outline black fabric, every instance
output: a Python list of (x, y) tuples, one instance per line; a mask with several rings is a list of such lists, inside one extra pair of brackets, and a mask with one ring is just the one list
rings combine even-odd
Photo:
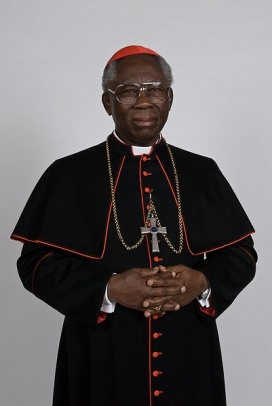
[[(117, 252), (106, 251), (105, 257), (100, 261), (82, 258), (65, 252), (53, 251), (50, 256), (41, 261), (49, 251), (42, 245), (25, 243), (22, 255), (18, 261), (18, 270), (25, 287), (42, 300), (66, 315), (61, 338), (56, 373), (53, 406), (128, 406), (162, 406), (169, 405), (178, 406), (182, 404), (190, 406), (226, 406), (222, 361), (215, 319), (204, 314), (196, 300), (177, 312), (170, 312), (160, 318), (147, 320), (142, 313), (117, 305), (114, 313), (108, 316), (101, 324), (96, 323), (110, 269), (121, 272), (132, 263), (136, 266), (149, 266), (145, 244), (133, 252), (123, 251), (114, 235), (110, 232), (111, 245)], [(205, 261), (202, 256), (191, 256), (186, 249), (179, 255), (172, 253), (162, 242), (160, 254), (165, 265), (179, 263), (202, 270), (209, 275), (214, 299), (220, 313), (233, 301), (235, 297), (254, 277), (255, 265), (250, 256), (244, 252), (239, 245), (233, 245), (209, 254)], [(242, 242), (248, 253), (254, 255), (252, 241), (250, 237)], [(152, 393), (156, 390), (164, 391), (162, 396), (149, 398), (149, 389)], [(159, 377), (152, 377), (152, 371), (163, 371)], [(154, 350), (162, 354), (157, 358), (152, 357)], [(155, 332), (162, 334), (158, 339), (152, 338)], [(115, 254), (118, 258), (118, 264), (114, 258)], [(39, 264), (37, 270), (35, 264)]]
[[(111, 200), (105, 146), (105, 142), (97, 146), (61, 159), (52, 164), (44, 174), (35, 188), (12, 234), (12, 238), (33, 241), (39, 241), (91, 257), (101, 257), (105, 235), (107, 219)], [(193, 254), (209, 251), (243, 238), (255, 231), (230, 186), (214, 162), (210, 159), (171, 146), (179, 176), (181, 196), (182, 211), (188, 239), (187, 243)], [(130, 147), (121, 143), (111, 136), (110, 146), (114, 176), (116, 177), (124, 155), (133, 159)], [(168, 152), (163, 141), (154, 147), (151, 157), (154, 161), (157, 154), (163, 164), (174, 188), (174, 175)], [(129, 178), (129, 184), (136, 180)], [(139, 174), (131, 173), (135, 177)], [(140, 232), (138, 224), (138, 237)]]
[[(226, 404), (221, 354), (215, 318), (205, 315), (196, 299), (176, 312), (168, 312), (165, 316), (146, 319), (141, 312), (129, 309), (117, 304), (114, 313), (109, 315), (103, 323), (98, 323), (98, 316), (107, 283), (112, 273), (119, 273), (134, 267), (153, 267), (159, 264), (168, 265), (183, 264), (202, 271), (209, 278), (216, 310), (215, 316), (219, 316), (254, 277), (256, 256), (251, 237), (246, 237), (253, 229), (237, 199), (212, 160), (171, 147), (179, 174), (183, 212), (188, 240), (180, 254), (175, 254), (161, 237), (159, 253), (150, 253), (150, 236), (135, 250), (127, 251), (119, 242), (111, 212), (109, 220), (110, 196), (105, 147), (105, 143), (58, 161), (49, 168), (35, 189), (12, 236), (25, 242), (22, 254), (18, 261), (18, 271), (24, 286), (39, 298), (65, 315), (57, 363), (53, 406), (60, 406), (222, 406)], [(177, 207), (166, 174), (175, 190), (173, 171), (167, 149), (163, 142), (156, 146), (146, 161), (132, 155), (130, 148), (111, 137), (110, 146), (113, 175), (118, 180), (116, 198), (120, 227), (126, 242), (132, 246), (139, 238), (139, 228), (144, 222), (144, 211), (149, 200), (149, 194), (144, 188), (153, 188), (152, 196), (162, 225), (167, 227), (168, 237), (176, 248), (179, 241), (179, 229), (177, 219)], [(155, 370), (160, 372), (158, 377), (152, 375)], [(206, 258), (200, 251), (209, 251)], [(157, 339), (154, 333), (160, 334)]]

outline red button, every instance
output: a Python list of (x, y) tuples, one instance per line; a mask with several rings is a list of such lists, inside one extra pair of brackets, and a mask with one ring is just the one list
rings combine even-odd
[(148, 156), (143, 156), (143, 161), (145, 161), (145, 162), (149, 160), (151, 160), (151, 158), (146, 157)]
[(152, 375), (155, 377), (157, 377), (162, 374), (162, 371), (156, 371), (158, 370), (152, 372), (154, 373)]
[(163, 392), (164, 391), (155, 390), (154, 392), (154, 396), (156, 396), (156, 397), (162, 394)]
[(143, 175), (146, 177), (151, 175), (153, 174), (146, 171), (143, 171)]
[(156, 256), (155, 255), (154, 260), (155, 262), (159, 262), (163, 260), (164, 259)]
[(144, 191), (147, 193), (152, 193), (153, 191), (153, 189), (146, 187), (145, 187)]
[(152, 354), (153, 358), (157, 358), (158, 356), (162, 355), (162, 352), (153, 352)]
[(159, 338), (162, 334), (163, 333), (157, 333), (157, 332), (153, 334), (153, 338), (155, 339)]
[(154, 320), (158, 320), (157, 319), (164, 316), (164, 314), (162, 313), (158, 314), (156, 314), (152, 316)]

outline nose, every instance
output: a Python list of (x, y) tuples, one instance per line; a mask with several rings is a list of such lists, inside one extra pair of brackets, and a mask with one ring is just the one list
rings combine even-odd
[(135, 105), (139, 107), (146, 107), (153, 106), (153, 104), (149, 98), (147, 96), (145, 91), (147, 87), (143, 86), (140, 89), (140, 93), (138, 98), (134, 105), (135, 107)]

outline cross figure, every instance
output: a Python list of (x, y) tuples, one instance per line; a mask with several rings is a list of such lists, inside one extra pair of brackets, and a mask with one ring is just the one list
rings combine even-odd
[(150, 216), (150, 227), (141, 227), (141, 234), (146, 234), (151, 233), (152, 239), (152, 252), (160, 252), (157, 236), (157, 233), (166, 234), (167, 234), (167, 232), (166, 227), (157, 227), (156, 222), (156, 218), (152, 216), (151, 218)]

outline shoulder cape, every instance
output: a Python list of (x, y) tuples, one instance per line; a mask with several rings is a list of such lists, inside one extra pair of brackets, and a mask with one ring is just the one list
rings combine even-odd
[[(13, 232), (11, 238), (22, 241), (28, 241), (43, 244), (65, 250), (89, 258), (99, 259), (103, 257), (105, 249), (108, 225), (111, 214), (111, 199), (105, 146), (104, 142), (98, 145), (56, 161), (43, 174), (33, 191), (25, 207)], [(236, 196), (228, 183), (213, 160), (170, 146), (174, 157), (179, 177), (182, 209), (187, 246), (193, 255), (218, 249), (238, 241), (253, 233), (254, 229)], [(157, 154), (173, 180), (173, 171), (166, 145), (162, 142), (154, 148), (152, 153)], [(115, 150), (121, 148), (115, 159), (116, 169), (121, 165), (122, 156), (130, 150), (128, 146), (118, 146), (111, 136), (109, 145)]]

